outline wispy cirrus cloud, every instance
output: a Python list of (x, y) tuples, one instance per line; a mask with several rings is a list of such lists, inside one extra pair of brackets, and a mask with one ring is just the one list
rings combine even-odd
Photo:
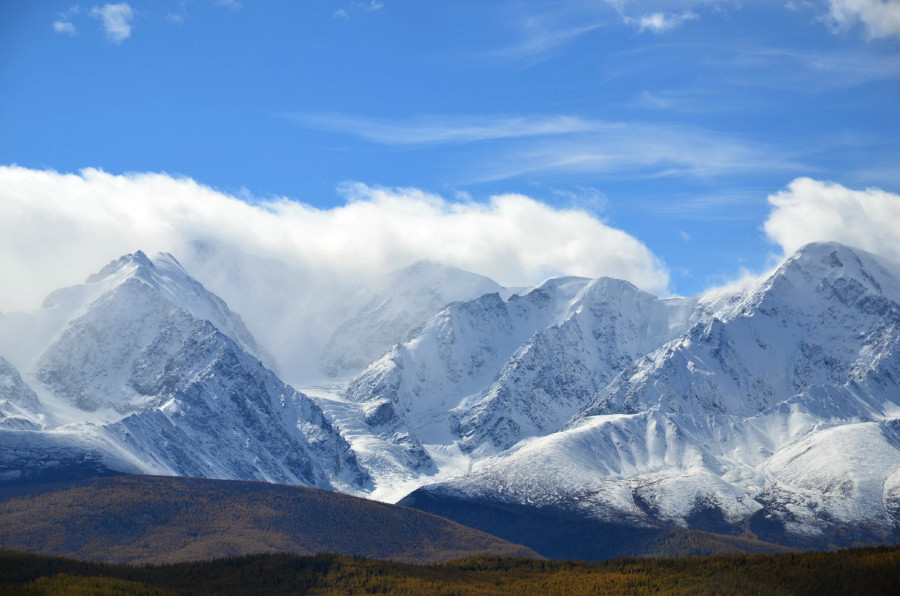
[(484, 58), (501, 62), (507, 62), (538, 59), (554, 49), (567, 45), (579, 38), (598, 29), (604, 25), (603, 21), (588, 23), (559, 23), (546, 17), (534, 16), (525, 19), (520, 28), (517, 40), (505, 46), (480, 54), (478, 58)]
[(698, 127), (638, 122), (611, 122), (568, 115), (522, 117), (473, 115), (465, 116), (434, 116), (398, 121), (384, 121), (355, 116), (335, 114), (293, 114), (288, 117), (301, 126), (355, 136), (379, 144), (393, 146), (477, 144), (492, 142), (502, 142), (471, 154), (470, 162), (462, 167), (465, 183), (493, 181), (540, 173), (583, 172), (647, 176), (684, 176), (705, 177), (764, 169), (784, 170), (798, 167), (796, 159), (769, 147)]
[(648, 2), (633, 3), (625, 0), (605, 0), (600, 2), (581, 0), (568, 0), (547, 5), (542, 3), (511, 3), (506, 20), (517, 32), (517, 40), (486, 55), (502, 59), (519, 59), (532, 58), (575, 41), (579, 38), (600, 28), (618, 23), (637, 28), (641, 32), (646, 31), (661, 33), (677, 28), (686, 22), (700, 17), (694, 8), (710, 3), (710, 0), (655, 0)]
[(695, 127), (645, 123), (611, 123), (591, 133), (558, 138), (540, 139), (506, 148), (469, 165), (469, 183), (501, 180), (524, 176), (588, 173), (613, 178), (641, 178), (686, 177), (706, 179), (754, 172), (795, 171), (802, 167), (798, 157), (760, 143), (756, 143), (726, 134)]
[(387, 121), (345, 114), (329, 113), (292, 113), (285, 116), (294, 122), (305, 127), (357, 136), (376, 143), (388, 145), (403, 145), (464, 143), (498, 139), (504, 139), (589, 132), (606, 125), (574, 116), (561, 115), (530, 117), (502, 116), (426, 116), (398, 121)]
[[(483, 53), (483, 57), (512, 61), (516, 60), (537, 61), (554, 51), (606, 26), (623, 25), (644, 32), (662, 34), (681, 28), (691, 21), (702, 19), (704, 14), (733, 12), (740, 18), (740, 11), (750, 11), (753, 7), (744, 5), (738, 0), (643, 0), (639, 2), (628, 0), (565, 0), (550, 4), (539, 2), (510, 2), (505, 5), (503, 24), (515, 32), (513, 40), (492, 51)], [(835, 31), (844, 31), (859, 24), (870, 39), (894, 37), (900, 36), (900, 0), (810, 0), (801, 2), (784, 2), (785, 10), (811, 13), (810, 26), (823, 21), (830, 23)]]
[(751, 80), (753, 85), (807, 90), (811, 92), (829, 88), (850, 87), (874, 81), (895, 79), (900, 76), (900, 56), (893, 54), (874, 55), (856, 50), (827, 50), (818, 51), (781, 47), (767, 47), (736, 44), (731, 53), (716, 57), (715, 61), (734, 68), (734, 76), (740, 75), (745, 77), (758, 73), (765, 73), (765, 77), (754, 76)]

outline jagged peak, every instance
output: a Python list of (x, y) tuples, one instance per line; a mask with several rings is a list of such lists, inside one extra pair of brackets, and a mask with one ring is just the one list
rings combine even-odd
[(111, 276), (128, 269), (135, 271), (141, 268), (154, 269), (155, 267), (153, 263), (142, 250), (138, 250), (135, 252), (124, 255), (112, 261), (96, 273), (92, 274), (87, 278), (86, 283), (97, 283)]
[(124, 274), (128, 277), (138, 277), (152, 284), (155, 278), (161, 275), (173, 276), (183, 278), (192, 278), (172, 254), (165, 252), (156, 253), (152, 259), (142, 250), (138, 250), (133, 253), (126, 254), (112, 261), (100, 270), (87, 278), (86, 283), (90, 284), (100, 282), (112, 276)]
[(700, 307), (704, 313), (703, 318), (715, 315), (724, 320), (750, 313), (770, 305), (785, 307), (789, 304), (800, 311), (808, 311), (813, 297), (839, 295), (841, 301), (858, 302), (866, 296), (879, 296), (895, 302), (900, 302), (900, 270), (881, 256), (836, 241), (807, 243), (786, 259), (774, 272), (747, 285), (719, 293), (711, 292), (702, 298)]
[(598, 294), (607, 294), (611, 293), (624, 294), (631, 296), (640, 295), (655, 298), (655, 296), (640, 289), (629, 281), (621, 279), (609, 277), (601, 277), (591, 281), (591, 282), (585, 289), (585, 293)]
[(881, 257), (867, 251), (837, 242), (814, 242), (804, 245), (786, 261), (771, 278), (788, 277), (794, 280), (799, 278), (818, 285), (827, 280), (854, 280), (874, 293), (887, 295), (894, 299), (900, 299), (900, 286), (897, 271), (886, 263)]
[(161, 252), (154, 255), (152, 259), (143, 251), (138, 250), (113, 260), (96, 273), (88, 277), (84, 284), (64, 288), (51, 293), (44, 301), (42, 309), (62, 308), (73, 316), (80, 312), (87, 312), (102, 296), (113, 296), (123, 289), (144, 291), (156, 294), (158, 298), (164, 300), (189, 313), (197, 319), (209, 321), (216, 329), (240, 344), (242, 348), (262, 360), (268, 368), (275, 370), (275, 363), (271, 356), (258, 346), (239, 315), (230, 310), (226, 303), (185, 270), (178, 260), (170, 253)]
[(832, 241), (828, 242), (812, 242), (800, 247), (785, 263), (815, 264), (830, 269), (839, 269), (864, 267), (860, 255), (870, 258), (874, 257), (871, 253), (837, 242)]
[(574, 298), (583, 292), (585, 288), (591, 284), (594, 280), (585, 277), (575, 276), (561, 276), (549, 278), (524, 295), (531, 295), (550, 294), (561, 298), (565, 297)]

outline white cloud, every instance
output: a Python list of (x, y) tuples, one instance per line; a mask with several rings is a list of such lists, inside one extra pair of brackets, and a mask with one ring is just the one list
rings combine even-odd
[(338, 9), (334, 14), (333, 16), (336, 18), (341, 18), (345, 20), (349, 20), (350, 18), (346, 10), (342, 9)]
[(63, 35), (75, 36), (77, 33), (77, 29), (72, 21), (75, 16), (79, 15), (81, 10), (79, 5), (74, 5), (63, 11), (58, 13), (58, 20), (54, 21), (52, 25), (53, 30), (57, 33)]
[(644, 15), (636, 19), (632, 19), (628, 18), (626, 22), (631, 22), (637, 25), (640, 32), (648, 31), (659, 34), (681, 26), (685, 22), (699, 17), (694, 13), (689, 11), (684, 13), (667, 15), (661, 12), (657, 12)]
[(120, 43), (131, 36), (132, 28), (131, 22), (134, 17), (133, 11), (129, 4), (125, 3), (107, 4), (101, 7), (93, 7), (90, 15), (101, 20), (105, 31), (108, 38), (116, 43)]
[(765, 231), (772, 240), (781, 246), (787, 256), (807, 243), (817, 241), (836, 241), (881, 255), (895, 261), (900, 260), (900, 234), (897, 229), (900, 222), (900, 195), (875, 188), (854, 191), (839, 184), (818, 181), (807, 178), (799, 178), (790, 183), (787, 189), (768, 197), (773, 209), (765, 224)]
[[(351, 183), (341, 189), (347, 203), (326, 210), (282, 199), (251, 204), (183, 178), (177, 179), (164, 174), (113, 175), (89, 168), (73, 175), (15, 167), (0, 167), (0, 280), (0, 311), (34, 309), (46, 294), (59, 287), (79, 283), (114, 257), (137, 250), (173, 252), (192, 273), (241, 313), (254, 333), (283, 364), (294, 368), (308, 362), (317, 342), (325, 341), (340, 296), (348, 294), (361, 281), (422, 259), (440, 261), (492, 277), (505, 285), (532, 285), (553, 274), (620, 277), (651, 291), (664, 291), (668, 284), (668, 270), (641, 242), (583, 210), (555, 208), (521, 195), (497, 195), (485, 203), (456, 203), (416, 189), (386, 189)], [(305, 331), (305, 342), (283, 331), (288, 324)]]
[(605, 0), (606, 4), (612, 6), (618, 14), (624, 24), (635, 27), (641, 32), (647, 31), (659, 34), (678, 28), (686, 22), (691, 20), (698, 19), (700, 15), (694, 10), (711, 4), (717, 9), (721, 9), (723, 5), (731, 3), (727, 0), (652, 0), (635, 3), (624, 0)]
[(73, 36), (77, 34), (76, 26), (73, 23), (65, 21), (55, 21), (52, 25), (53, 29), (56, 33)]
[(846, 28), (861, 22), (870, 38), (884, 38), (894, 36), (900, 36), (900, 0), (828, 0), (830, 18), (839, 28)]

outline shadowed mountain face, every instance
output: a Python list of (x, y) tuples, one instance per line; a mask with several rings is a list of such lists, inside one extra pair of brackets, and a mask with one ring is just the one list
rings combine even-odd
[(788, 547), (748, 537), (715, 533), (716, 528), (710, 523), (707, 531), (686, 529), (663, 524), (637, 526), (623, 522), (591, 519), (572, 511), (474, 499), (442, 492), (419, 489), (402, 500), (400, 504), (438, 515), (524, 545), (551, 559), (566, 560), (600, 561), (623, 556), (679, 557), (734, 553), (772, 553), (789, 551)]
[(329, 491), (264, 483), (165, 477), (123, 476), (45, 486), (34, 486), (30, 493), (20, 488), (0, 502), (0, 548), (97, 561), (140, 564), (201, 560), (254, 553), (279, 552), (302, 554), (331, 553), (418, 563), (444, 561), (476, 553), (538, 558), (534, 551), (414, 509), (374, 502)]

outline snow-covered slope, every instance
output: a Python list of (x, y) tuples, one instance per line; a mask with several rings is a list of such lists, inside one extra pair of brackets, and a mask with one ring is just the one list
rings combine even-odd
[[(525, 437), (540, 435), (557, 430), (593, 395), (639, 355), (655, 348), (680, 331), (687, 322), (694, 301), (687, 299), (660, 300), (620, 280), (605, 278), (587, 282), (567, 304), (564, 314), (555, 316), (553, 323), (534, 332), (505, 363), (491, 386), (474, 398), (466, 400), (454, 414), (454, 431), (462, 437), (461, 447), (468, 451), (488, 442), (498, 449), (506, 449)], [(564, 280), (551, 280), (533, 292), (554, 302), (559, 298), (554, 288)]]
[(436, 473), (434, 458), (456, 453), (472, 464), (488, 455), (508, 448), (523, 438), (555, 432), (592, 399), (598, 390), (636, 357), (678, 334), (686, 326), (695, 301), (690, 299), (657, 299), (618, 279), (553, 278), (530, 292), (505, 299), (495, 292), (473, 300), (451, 304), (353, 380), (344, 395), (362, 407), (371, 431), (384, 441), (377, 449), (391, 455), (394, 463), (406, 464), (421, 473)]
[(396, 344), (405, 340), (409, 333), (451, 302), (473, 299), (484, 294), (504, 291), (499, 285), (488, 278), (449, 266), (427, 261), (421, 261), (390, 274), (385, 282), (341, 323), (331, 336), (323, 352), (321, 360), (323, 370), (332, 377), (356, 374)]
[(0, 428), (13, 428), (32, 429), (41, 427), (42, 418), (39, 413), (42, 408), (36, 394), (22, 379), (20, 373), (7, 361), (0, 356)]
[[(23, 403), (43, 421), (42, 433), (98, 434), (111, 451), (131, 455), (138, 470), (151, 473), (265, 480), (327, 488), (357, 489), (366, 486), (367, 478), (347, 444), (310, 399), (284, 383), (257, 358), (263, 354), (239, 319), (223, 302), (190, 277), (171, 255), (161, 255), (152, 261), (140, 252), (116, 260), (82, 284), (52, 294), (38, 313), (0, 319), (3, 353), (14, 353), (22, 363), (18, 367), (34, 391), (30, 402), (26, 390), (17, 390), (16, 404)], [(26, 384), (12, 372), (3, 374), (11, 388)], [(17, 337), (34, 337), (27, 350), (16, 350)], [(2, 435), (3, 441), (20, 441), (14, 435)]]
[(874, 257), (836, 244), (810, 244), (788, 260), (777, 272), (747, 295), (735, 299), (704, 320), (695, 324), (683, 338), (635, 363), (597, 397), (583, 414), (628, 413), (654, 406), (662, 400), (670, 411), (714, 412), (750, 417), (792, 396), (799, 398), (814, 387), (849, 387), (862, 399), (871, 393), (862, 386), (868, 387), (880, 396), (884, 388), (873, 387), (900, 373), (895, 348), (900, 338), (899, 282)]
[(561, 432), (524, 441), (488, 461), (472, 474), (423, 489), (434, 494), (545, 507), (606, 520), (629, 520), (636, 524), (667, 523), (725, 531), (750, 531), (769, 539), (817, 542), (900, 539), (900, 278), (874, 256), (836, 244), (814, 244), (803, 248), (772, 275), (749, 292), (718, 303), (714, 309), (701, 302), (686, 332), (635, 360), (595, 395)]

